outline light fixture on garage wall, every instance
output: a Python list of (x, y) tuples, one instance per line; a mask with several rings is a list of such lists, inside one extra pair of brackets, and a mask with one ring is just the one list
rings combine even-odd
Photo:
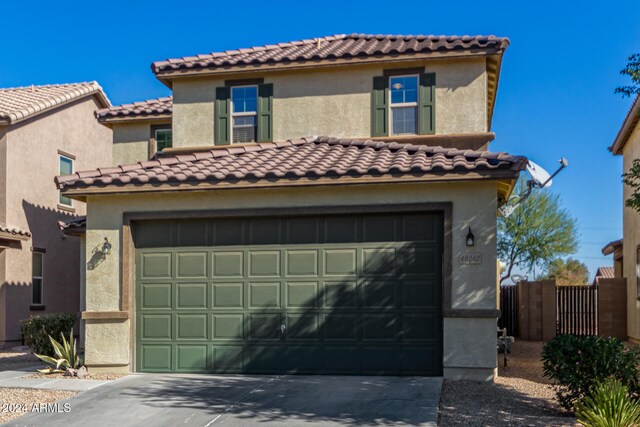
[(104, 240), (104, 242), (102, 246), (101, 251), (105, 256), (110, 254), (112, 246), (107, 237), (105, 237)]
[(468, 232), (466, 236), (466, 245), (467, 247), (471, 247), (474, 246), (475, 242), (475, 237), (471, 230), (470, 226), (468, 229)]

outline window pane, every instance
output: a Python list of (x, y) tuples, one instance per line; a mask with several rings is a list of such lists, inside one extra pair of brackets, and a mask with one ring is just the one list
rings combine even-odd
[(233, 112), (236, 113), (249, 112), (253, 112), (257, 111), (257, 87), (248, 86), (250, 87), (238, 87), (232, 88), (232, 96)]
[(418, 98), (418, 80), (417, 76), (411, 76), (407, 77), (390, 77), (391, 103), (404, 103), (417, 102)]
[(71, 206), (72, 206), (72, 199), (71, 199), (68, 197), (61, 194), (60, 193), (59, 202), (59, 203), (64, 205)]
[(157, 151), (162, 151), (163, 149), (172, 147), (172, 129), (158, 129), (155, 131), (156, 147)]
[(417, 134), (416, 121), (417, 107), (397, 107), (391, 109), (392, 115), (392, 134)]
[(73, 160), (63, 156), (60, 156), (60, 175), (68, 175), (73, 173)]
[(238, 117), (233, 117), (233, 143), (250, 142), (255, 142), (256, 128), (256, 116), (242, 116)]
[(42, 279), (33, 278), (32, 283), (32, 304), (37, 305), (42, 304)]
[(32, 276), (42, 277), (42, 253), (36, 252), (35, 251), (32, 255)]

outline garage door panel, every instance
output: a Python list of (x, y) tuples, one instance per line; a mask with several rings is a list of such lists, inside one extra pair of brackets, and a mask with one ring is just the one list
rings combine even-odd
[(244, 282), (224, 282), (220, 283), (213, 283), (213, 301), (212, 306), (216, 308), (225, 309), (223, 308), (234, 309), (243, 308), (245, 304), (244, 301)]
[(172, 314), (144, 314), (141, 319), (141, 333), (140, 338), (143, 340), (172, 340)]
[(207, 370), (208, 366), (208, 358), (207, 354), (208, 347), (206, 344), (200, 345), (184, 345), (178, 344), (176, 347), (176, 352), (177, 356), (176, 361), (177, 362), (176, 371), (181, 372), (202, 372)]
[(308, 276), (317, 277), (319, 269), (318, 263), (319, 259), (317, 250), (285, 250), (286, 266), (286, 276)]
[(343, 281), (328, 281), (324, 282), (324, 297), (323, 299), (325, 308), (339, 309), (350, 308), (355, 308), (358, 306), (359, 294), (358, 286), (356, 281), (350, 281), (347, 280)]
[(172, 309), (172, 287), (171, 283), (141, 283), (141, 308), (146, 309)]
[(280, 277), (280, 251), (249, 251), (249, 277)]
[(213, 275), (216, 277), (244, 277), (244, 253), (240, 251), (213, 251)]
[(176, 290), (177, 294), (176, 303), (176, 309), (206, 309), (208, 300), (207, 293), (208, 284), (206, 283), (176, 283)]
[(207, 332), (208, 316), (205, 312), (198, 314), (176, 314), (176, 341), (187, 340), (207, 340), (208, 336)]
[(244, 340), (244, 315), (241, 313), (236, 313), (234, 314), (212, 314), (213, 331), (212, 340)]
[(319, 299), (318, 290), (319, 284), (317, 281), (307, 282), (286, 282), (286, 293), (287, 297), (286, 302), (286, 308), (302, 308), (307, 307), (309, 308), (318, 307), (319, 303)]
[(363, 298), (363, 307), (372, 308), (394, 308), (396, 305), (396, 295), (397, 281), (388, 279), (366, 279), (361, 281), (361, 286)]
[(186, 253), (180, 253), (176, 254), (177, 262), (177, 278), (208, 278), (208, 273), (207, 269), (208, 261), (208, 252), (188, 252)]
[(249, 308), (253, 309), (266, 308), (275, 308), (280, 307), (280, 292), (281, 286), (280, 282), (249, 282)]
[(211, 362), (210, 367), (213, 372), (228, 373), (239, 373), (244, 371), (244, 349), (243, 345), (215, 345), (211, 347)]
[[(155, 221), (153, 228), (140, 221), (133, 226), (136, 246), (136, 370), (148, 372), (204, 372), (272, 374), (278, 373), (384, 375), (442, 375), (442, 216), (429, 214), (385, 214), (375, 215), (298, 216), (294, 218), (218, 219)], [(149, 230), (166, 234), (159, 237), (147, 237)], [(156, 246), (139, 247), (139, 242)]]
[(366, 314), (362, 316), (363, 332), (363, 341), (392, 341), (396, 340), (397, 318), (395, 314), (384, 315), (376, 314)]
[(280, 313), (274, 313), (270, 314), (249, 314), (249, 340), (261, 340), (280, 341), (280, 336), (281, 317)]
[(324, 251), (324, 276), (355, 276), (357, 271), (356, 266), (357, 253), (356, 249), (328, 249)]
[(143, 279), (150, 279), (148, 278), (157, 279), (161, 278), (172, 279), (172, 253), (147, 253), (142, 255), (142, 266), (141, 270)]
[(327, 314), (323, 316), (323, 327), (325, 340), (330, 341), (357, 341), (358, 337), (358, 314)]
[(160, 345), (156, 344), (152, 345), (146, 344), (142, 344), (140, 350), (141, 369), (144, 370), (154, 372), (171, 372), (173, 369), (173, 345)]

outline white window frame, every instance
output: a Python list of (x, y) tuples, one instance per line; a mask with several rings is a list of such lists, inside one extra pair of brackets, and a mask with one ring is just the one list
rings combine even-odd
[[(75, 158), (69, 156), (64, 154), (58, 153), (58, 171), (60, 174), (60, 169), (61, 163), (63, 158), (69, 160), (71, 163), (71, 174), (75, 173)], [(71, 198), (69, 204), (64, 203), (63, 204), (61, 191), (59, 189), (58, 194), (58, 203), (59, 205), (72, 208), (73, 206), (73, 201)]]
[[(390, 136), (399, 135), (418, 135), (418, 112), (419, 100), (420, 82), (420, 78), (419, 74), (407, 74), (405, 75), (393, 75), (389, 76), (388, 85), (389, 83), (388, 98), (389, 111), (388, 124), (389, 134)], [(395, 78), (405, 78), (408, 77), (415, 77), (417, 84), (417, 102), (392, 103), (392, 91), (391, 80)], [(416, 126), (415, 133), (395, 134), (393, 131), (393, 108), (401, 108), (403, 107), (416, 107), (416, 115), (415, 122)]]
[(34, 293), (32, 288), (31, 305), (40, 306), (44, 305), (44, 257), (45, 253), (41, 251), (37, 250), (32, 250), (32, 264), (33, 262), (33, 258), (36, 253), (40, 256), (41, 268), (41, 276), (33, 276), (33, 266), (32, 269), (32, 286), (34, 286), (33, 279), (40, 279), (40, 302), (38, 303), (35, 302), (33, 297)]
[[(258, 85), (238, 85), (230, 87), (230, 125), (230, 138), (229, 143), (234, 144), (233, 130), (234, 128), (234, 117), (239, 117), (256, 116), (256, 129), (255, 142), (257, 142), (257, 112), (259, 99), (258, 94)], [(250, 112), (234, 113), (233, 89), (238, 88), (249, 88), (253, 86), (256, 90), (256, 112)], [(247, 142), (238, 142), (241, 143), (249, 143)]]

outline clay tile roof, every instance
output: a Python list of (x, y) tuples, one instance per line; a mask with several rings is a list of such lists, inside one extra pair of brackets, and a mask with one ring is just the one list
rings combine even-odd
[(424, 146), (365, 140), (337, 139), (328, 137), (309, 137), (284, 142), (207, 148), (196, 153), (171, 155), (155, 160), (129, 165), (56, 177), (55, 181), (58, 188), (62, 190), (112, 186), (122, 187), (155, 184), (206, 183), (210, 184), (267, 181), (331, 178), (347, 177), (412, 176), (463, 174), (470, 172), (485, 172), (490, 174), (499, 170), (514, 176), (526, 166), (527, 158), (492, 152), (451, 149), (433, 146)]
[(0, 88), (0, 124), (13, 124), (54, 108), (68, 103), (80, 98), (91, 95), (96, 95), (103, 106), (107, 107), (111, 105), (103, 90), (96, 81), (90, 82), (36, 86), (9, 88)]
[(152, 64), (152, 71), (157, 74), (165, 74), (180, 70), (189, 70), (225, 68), (237, 66), (327, 60), (342, 58), (361, 58), (375, 56), (392, 56), (403, 54), (456, 51), (489, 51), (502, 52), (509, 44), (509, 39), (493, 36), (446, 36), (424, 35), (401, 35), (343, 34), (311, 39), (213, 53), (158, 61)]
[(86, 216), (81, 216), (65, 221), (58, 221), (58, 226), (61, 231), (65, 234), (70, 235), (76, 235), (84, 233), (86, 230)]
[(615, 278), (615, 272), (614, 267), (608, 266), (604, 266), (606, 267), (600, 267), (597, 269), (596, 276), (594, 277), (611, 278)]
[(0, 233), (10, 234), (10, 235), (26, 237), (31, 237), (31, 232), (19, 229), (20, 228), (11, 227), (4, 225), (0, 224)]
[(172, 96), (154, 99), (104, 108), (96, 111), (95, 114), (99, 122), (104, 123), (125, 118), (170, 118), (172, 114)]

